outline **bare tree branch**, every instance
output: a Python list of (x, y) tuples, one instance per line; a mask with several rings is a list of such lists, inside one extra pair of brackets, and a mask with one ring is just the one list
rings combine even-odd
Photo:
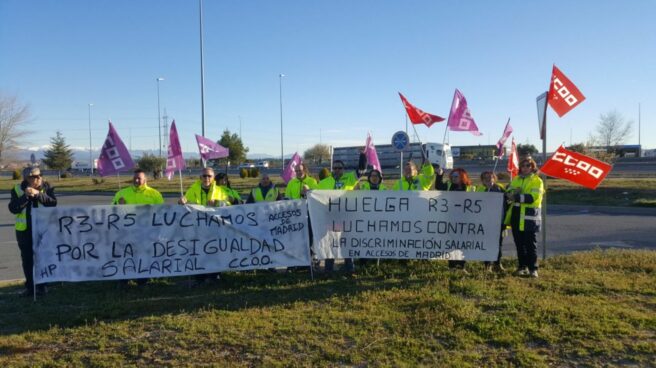
[(17, 148), (22, 138), (31, 133), (22, 128), (31, 121), (31, 115), (29, 105), (24, 105), (19, 102), (15, 96), (4, 95), (0, 91), (0, 163), (2, 163), (6, 156), (6, 153)]

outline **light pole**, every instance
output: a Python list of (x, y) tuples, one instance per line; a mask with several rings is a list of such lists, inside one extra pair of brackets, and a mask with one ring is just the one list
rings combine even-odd
[(157, 94), (158, 114), (158, 127), (159, 147), (159, 157), (162, 157), (162, 146), (161, 139), (162, 135), (161, 128), (161, 122), (160, 101), (160, 93), (159, 82), (164, 80), (164, 78), (160, 77), (156, 78), (157, 84)]
[(284, 160), (283, 141), (283, 113), (282, 92), (282, 78), (286, 76), (283, 74), (279, 74), (279, 90), (280, 110), (280, 114), (281, 136), (281, 167), (284, 168)]
[(94, 168), (93, 165), (92, 142), (91, 125), (91, 108), (94, 104), (90, 103), (88, 105), (88, 112), (89, 120), (88, 118), (89, 124), (89, 137), (90, 157), (90, 173), (92, 177), (93, 175)]

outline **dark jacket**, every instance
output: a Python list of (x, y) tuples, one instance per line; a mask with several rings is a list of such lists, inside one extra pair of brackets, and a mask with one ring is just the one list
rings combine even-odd
[(16, 192), (15, 188), (12, 188), (11, 193), (11, 198), (8, 207), (9, 211), (13, 214), (20, 214), (25, 208), (26, 212), (26, 216), (28, 231), (31, 229), (31, 209), (39, 207), (39, 205), (46, 207), (53, 207), (57, 205), (57, 200), (55, 194), (54, 187), (52, 187), (46, 182), (42, 182), (40, 193), (35, 197), (28, 197), (25, 193), (28, 183), (27, 181), (23, 181), (20, 185), (23, 194), (19, 196)]

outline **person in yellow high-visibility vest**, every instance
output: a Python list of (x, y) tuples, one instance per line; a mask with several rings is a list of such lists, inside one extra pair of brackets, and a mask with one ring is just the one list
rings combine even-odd
[[(213, 207), (220, 207), (230, 205), (232, 200), (230, 194), (227, 189), (217, 184), (215, 180), (215, 171), (211, 168), (207, 167), (202, 170), (199, 180), (195, 181), (178, 201), (179, 204), (192, 204)], [(194, 276), (194, 282), (192, 286), (196, 287), (206, 283), (213, 283), (217, 281), (221, 273), (208, 273), (206, 274), (199, 274)]]
[(525, 158), (519, 162), (519, 175), (512, 180), (507, 190), (506, 197), (512, 203), (506, 214), (504, 223), (511, 226), (513, 238), (517, 249), (518, 268), (514, 275), (538, 278), (537, 234), (540, 230), (541, 224), (541, 205), (544, 192), (543, 182), (537, 173), (537, 163), (531, 158)]
[[(34, 291), (33, 276), (33, 245), (31, 219), (31, 210), (40, 206), (47, 207), (53, 207), (57, 205), (57, 201), (53, 187), (43, 180), (39, 167), (31, 167), (23, 170), (23, 181), (19, 184), (15, 185), (11, 192), (11, 197), (8, 207), (10, 212), (16, 215), (16, 223), (15, 225), (16, 237), (21, 254), (23, 272), (26, 280), (25, 285), (25, 289), (22, 294), (24, 296), (33, 296)], [(44, 294), (47, 290), (45, 285), (41, 284), (36, 287), (37, 294)]]
[(432, 165), (428, 161), (421, 167), (421, 173), (418, 172), (417, 166), (414, 161), (407, 161), (403, 169), (403, 178), (401, 178), (393, 185), (392, 190), (421, 190), (426, 191), (431, 189), (435, 175), (435, 171)]
[[(147, 178), (143, 169), (136, 169), (133, 173), (133, 185), (127, 187), (122, 189), (116, 193), (111, 204), (118, 205), (133, 205), (142, 204), (159, 205), (164, 203), (164, 200), (160, 192), (147, 185)], [(140, 278), (135, 280), (138, 285), (143, 285), (147, 283), (148, 279), (146, 278)], [(122, 287), (128, 285), (129, 280), (120, 280), (119, 285)]]
[(133, 173), (133, 185), (127, 187), (117, 192), (113, 199), (112, 204), (116, 205), (121, 204), (163, 204), (164, 202), (163, 198), (160, 192), (152, 188), (147, 185), (147, 178), (143, 169), (136, 169)]
[(194, 204), (212, 207), (220, 206), (224, 201), (228, 201), (229, 196), (227, 192), (217, 185), (214, 178), (215, 174), (213, 168), (204, 168), (201, 173), (200, 179), (195, 181), (178, 201), (179, 204)]
[(306, 195), (309, 190), (317, 189), (318, 185), (317, 181), (311, 176), (309, 175), (306, 164), (301, 161), (294, 169), (295, 173), (295, 177), (290, 180), (285, 189), (285, 198), (290, 199), (297, 199), (306, 198)]
[(267, 173), (263, 173), (261, 176), (260, 182), (257, 187), (253, 188), (250, 193), (246, 203), (253, 203), (266, 201), (270, 202), (273, 201), (277, 201), (282, 199), (282, 193), (278, 190), (270, 179), (270, 177)]

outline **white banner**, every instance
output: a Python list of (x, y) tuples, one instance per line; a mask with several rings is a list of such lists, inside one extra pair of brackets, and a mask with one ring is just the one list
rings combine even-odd
[(472, 260), (493, 261), (497, 260), (502, 217), (503, 195), (499, 193), (425, 191), (357, 191), (315, 190), (307, 197), (314, 239), (313, 248), (317, 258), (373, 258)]
[(72, 281), (150, 278), (279, 267), (310, 266), (306, 200), (294, 200), (215, 208), (191, 205), (136, 205), (76, 207), (72, 206), (33, 208), (32, 220), (35, 260), (35, 282)]

